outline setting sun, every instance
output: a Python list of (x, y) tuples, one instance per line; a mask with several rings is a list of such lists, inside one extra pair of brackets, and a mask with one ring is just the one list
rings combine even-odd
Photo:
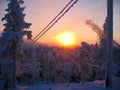
[(70, 32), (64, 32), (56, 36), (56, 40), (60, 45), (69, 46), (74, 46), (76, 43), (76, 39), (74, 34)]

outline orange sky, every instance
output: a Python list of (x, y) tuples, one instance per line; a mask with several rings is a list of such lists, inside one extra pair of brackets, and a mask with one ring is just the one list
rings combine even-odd
[[(77, 43), (79, 46), (81, 42), (84, 41), (89, 43), (93, 43), (97, 42), (97, 34), (85, 24), (86, 20), (90, 19), (94, 21), (97, 24), (102, 27), (106, 16), (106, 0), (79, 0), (79, 1), (66, 15), (48, 31), (44, 36), (39, 39), (39, 43), (40, 42), (48, 44), (55, 44), (56, 42), (54, 39), (54, 37), (65, 31), (69, 31), (74, 33), (77, 39)], [(32, 23), (32, 25), (30, 29), (33, 33), (33, 37), (39, 33), (60, 11), (70, 0), (24, 0), (25, 2), (26, 3), (22, 6), (26, 6), (25, 12), (26, 14), (25, 20)], [(120, 14), (120, 12), (118, 8), (120, 8), (120, 1), (118, 0), (114, 0), (114, 38), (118, 41), (120, 41), (120, 36), (119, 38), (120, 32), (120, 20), (118, 19)], [(5, 14), (4, 10), (7, 6), (6, 5), (8, 4), (4, 3), (0, 5), (1, 14), (0, 12), (0, 18)], [(3, 29), (2, 24), (5, 22), (0, 22), (0, 27), (1, 31)]]

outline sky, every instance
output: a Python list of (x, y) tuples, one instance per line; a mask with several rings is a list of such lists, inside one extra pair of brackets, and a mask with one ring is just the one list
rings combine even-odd
[[(47, 32), (44, 36), (39, 39), (39, 42), (47, 44), (56, 44), (56, 42), (55, 37), (61, 33), (66, 31), (69, 32), (73, 33), (76, 39), (77, 43), (77, 45), (80, 45), (82, 41), (84, 41), (90, 43), (96, 43), (98, 40), (98, 35), (90, 28), (86, 25), (86, 20), (91, 20), (101, 27), (101, 29), (105, 21), (106, 16), (107, 4), (107, 0), (78, 0), (78, 3), (74, 5), (75, 6), (71, 8), (69, 12), (68, 12)], [(21, 6), (26, 6), (24, 13), (26, 13), (26, 17), (25, 18), (26, 22), (31, 22), (32, 24), (30, 31), (31, 29), (33, 34), (33, 38), (52, 20), (63, 8), (70, 0), (23, 0), (26, 2)], [(114, 39), (119, 42), (120, 42), (120, 18), (119, 20), (120, 12), (120, 0), (113, 0), (114, 2)], [(3, 10), (7, 8), (7, 4), (6, 0), (0, 0), (0, 19), (4, 16), (5, 12), (5, 11)], [(3, 26), (4, 22), (0, 22), (0, 30), (3, 30), (4, 27)]]

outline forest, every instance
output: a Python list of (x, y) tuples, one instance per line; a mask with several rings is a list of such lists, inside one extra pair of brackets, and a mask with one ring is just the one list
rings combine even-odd
[[(94, 44), (96, 45), (91, 44), (91, 45), (85, 42), (82, 42), (80, 47), (71, 48), (63, 47), (49, 46), (41, 44), (37, 44), (30, 46), (31, 45), (27, 42), (23, 44), (23, 53), (18, 52), (16, 67), (17, 82), (25, 85), (29, 85), (33, 84), (38, 81), (44, 81), (47, 83), (70, 83), (75, 82), (73, 83), (78, 83), (82, 82), (84, 86), (84, 82), (89, 81), (100, 80), (104, 80), (105, 78), (105, 69), (106, 63), (104, 55), (104, 50), (103, 46), (99, 44)], [(0, 71), (1, 69), (0, 76), (0, 80), (3, 80), (7, 78), (7, 86), (9, 82), (9, 81), (12, 70), (11, 66), (12, 64), (12, 58), (10, 54), (8, 52), (0, 56), (4, 58), (2, 58), (0, 64)], [(114, 48), (114, 55), (113, 68), (114, 76), (120, 76), (120, 55), (120, 49), (115, 47)]]

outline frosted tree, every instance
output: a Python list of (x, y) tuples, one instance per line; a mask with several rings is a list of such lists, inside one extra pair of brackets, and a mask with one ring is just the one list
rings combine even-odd
[(44, 76), (46, 83), (54, 82), (55, 80), (55, 73), (56, 75), (55, 70), (55, 60), (56, 62), (54, 55), (53, 57), (53, 52), (49, 50), (48, 51), (45, 56), (44, 59), (45, 63), (44, 61)]
[(12, 56), (13, 62), (13, 68), (12, 73), (13, 71), (12, 80), (10, 80), (12, 84), (12, 85), (9, 86), (14, 87), (15, 87), (16, 69), (16, 60), (19, 61), (16, 59), (20, 59), (18, 58), (23, 57), (23, 52), (22, 45), (23, 39), (23, 35), (27, 35), (28, 39), (31, 39), (32, 35), (31, 36), (31, 31), (24, 30), (27, 29), (31, 26), (31, 23), (29, 23), (25, 22), (24, 17), (25, 19), (25, 14), (23, 14), (23, 12), (25, 8), (26, 7), (21, 7), (21, 3), (22, 4), (25, 2), (22, 0), (6, 0), (10, 3), (8, 3), (8, 8), (4, 10), (7, 12), (2, 19), (2, 21), (3, 21), (7, 22), (4, 24), (5, 27), (3, 31), (2, 35), (0, 39), (0, 53), (2, 53), (4, 57), (4, 53), (10, 54), (9, 58), (10, 57)]
[(80, 58), (79, 62), (80, 64), (79, 68), (81, 73), (81, 78), (84, 86), (84, 84), (85, 80), (89, 79), (92, 73), (92, 68), (93, 66), (91, 62), (90, 63), (91, 58), (89, 57), (93, 57), (91, 55), (91, 46), (85, 42), (82, 42), (81, 45), (83, 46), (81, 46), (79, 54), (80, 54)]

